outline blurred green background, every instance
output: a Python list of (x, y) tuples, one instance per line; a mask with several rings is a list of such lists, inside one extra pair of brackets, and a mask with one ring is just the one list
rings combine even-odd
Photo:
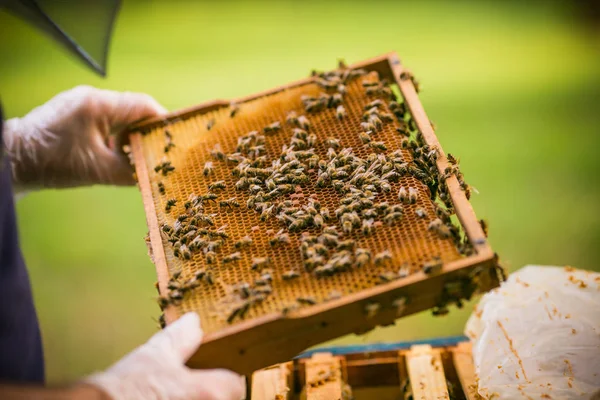
[[(7, 117), (21, 116), (59, 92), (83, 83), (111, 89), (147, 92), (172, 111), (211, 99), (239, 97), (304, 77), (313, 68), (332, 68), (341, 56), (350, 63), (394, 50), (422, 82), (421, 98), (446, 151), (459, 155), (467, 180), (481, 192), (471, 199), (478, 216), (490, 220), (490, 242), (511, 271), (528, 263), (570, 265), (600, 271), (600, 195), (598, 150), (600, 146), (600, 61), (598, 29), (577, 18), (573, 9), (560, 3), (478, 2), (298, 2), (125, 2), (115, 28), (106, 80), (100, 79), (35, 30), (6, 13), (0, 13), (0, 92)], [(158, 309), (153, 301), (155, 276), (143, 239), (147, 229), (140, 195), (136, 188), (96, 188), (31, 193), (17, 204), (21, 238), (43, 331), (49, 382), (65, 382), (109, 365), (155, 332)], [(343, 337), (335, 343), (390, 341), (459, 334), (470, 312), (453, 309), (448, 317), (434, 319), (428, 312), (401, 320), (394, 327), (378, 329), (362, 337)]]

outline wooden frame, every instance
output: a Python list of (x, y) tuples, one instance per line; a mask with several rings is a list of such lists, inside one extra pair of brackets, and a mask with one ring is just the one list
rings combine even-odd
[[(201, 348), (188, 362), (189, 366), (197, 368), (228, 368), (243, 374), (248, 374), (257, 369), (289, 359), (306, 348), (349, 333), (363, 333), (379, 325), (390, 325), (396, 318), (432, 308), (438, 304), (446, 282), (466, 277), (474, 268), (481, 267), (483, 272), (479, 274), (479, 291), (487, 291), (497, 286), (499, 282), (496, 270), (496, 258), (486, 238), (469, 202), (460, 188), (456, 176), (451, 176), (446, 182), (460, 222), (475, 250), (475, 254), (444, 265), (440, 273), (432, 276), (420, 272), (403, 279), (378, 286), (336, 300), (299, 310), (287, 316), (280, 313), (274, 313), (240, 323), (206, 335)], [(166, 293), (169, 275), (161, 236), (151, 191), (148, 167), (144, 160), (142, 149), (142, 132), (169, 122), (229, 106), (231, 101), (218, 100), (149, 120), (131, 128), (130, 142), (145, 210), (154, 260), (161, 293)], [(399, 77), (405, 70), (395, 52), (354, 64), (350, 68), (363, 68), (369, 71), (377, 71), (381, 77), (397, 84), (418, 128), (430, 146), (435, 146), (441, 151), (436, 164), (440, 172), (444, 171), (448, 163), (410, 79), (404, 80)], [(238, 104), (310, 82), (311, 77), (287, 85), (236, 100)], [(377, 301), (382, 307), (378, 314), (371, 318), (356, 318), (364, 314), (365, 304)], [(166, 308), (165, 315), (168, 324), (177, 318), (172, 308)], [(408, 300), (402, 311), (392, 304), (401, 296)]]
[[(414, 399), (449, 399), (451, 393), (455, 399), (477, 400), (481, 399), (477, 392), (477, 379), (471, 351), (471, 344), (467, 341), (460, 341), (452, 345), (441, 346), (434, 341), (430, 344), (422, 344), (377, 351), (361, 351), (354, 348), (347, 350), (343, 347), (335, 349), (340, 351), (336, 355), (326, 352), (314, 352), (306, 356), (256, 372), (252, 375), (249, 400), (270, 400), (275, 398), (283, 400), (292, 400), (303, 398), (310, 400), (343, 398), (340, 393), (345, 384), (349, 385), (357, 398), (372, 398), (399, 399), (410, 381)], [(309, 388), (316, 370), (321, 370), (330, 365), (338, 371), (328, 384)]]

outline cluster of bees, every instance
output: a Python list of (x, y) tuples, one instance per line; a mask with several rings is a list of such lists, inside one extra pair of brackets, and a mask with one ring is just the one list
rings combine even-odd
[[(377, 200), (378, 193), (392, 193), (392, 187), (404, 177), (412, 176), (429, 188), (431, 200), (440, 199), (445, 206), (434, 202), (436, 217), (428, 223), (428, 229), (444, 239), (452, 239), (463, 254), (470, 255), (473, 250), (468, 240), (461, 239), (460, 231), (452, 222), (453, 207), (445, 181), (454, 174), (469, 197), (470, 189), (460, 172), (457, 159), (448, 154), (450, 166), (441, 175), (437, 168), (438, 149), (426, 144), (403, 102), (398, 102), (388, 83), (363, 70), (342, 68), (336, 71), (314, 74), (314, 80), (324, 92), (316, 96), (301, 96), (305, 116), (291, 110), (283, 121), (273, 121), (260, 130), (251, 131), (239, 138), (234, 152), (226, 154), (218, 143), (211, 151), (211, 160), (205, 162), (202, 172), (206, 179), (212, 179), (215, 163), (225, 163), (236, 180), (235, 189), (246, 195), (245, 207), (256, 212), (262, 221), (276, 219), (283, 228), (277, 232), (268, 231), (270, 246), (285, 246), (291, 243), (290, 234), (302, 233), (299, 239), (304, 271), (318, 278), (326, 277), (355, 268), (373, 265), (382, 270), (377, 279), (383, 283), (407, 276), (411, 271), (410, 265), (404, 264), (396, 271), (391, 270), (392, 254), (387, 250), (373, 255), (369, 249), (359, 247), (354, 239), (343, 239), (355, 234), (369, 236), (382, 225), (392, 226), (402, 221), (409, 206), (420, 219), (430, 218), (425, 209), (417, 206), (421, 199), (417, 187), (401, 186), (397, 193), (398, 204)], [(217, 180), (208, 184), (208, 192), (200, 195), (192, 194), (183, 205), (184, 212), (176, 216), (173, 225), (163, 224), (160, 230), (172, 246), (173, 254), (183, 260), (190, 260), (197, 251), (203, 253), (208, 267), (218, 264), (218, 251), (230, 237), (225, 226), (215, 227), (214, 218), (217, 214), (206, 210), (215, 207), (222, 211), (242, 206), (236, 198), (222, 199), (219, 194), (227, 187), (225, 180)], [(347, 84), (360, 77), (366, 94), (377, 98), (365, 105), (358, 135), (362, 144), (371, 151), (366, 157), (358, 157), (351, 148), (342, 148), (339, 138), (324, 139), (327, 150), (323, 157), (314, 149), (319, 140), (311, 128), (310, 116), (328, 109), (334, 109), (336, 118), (342, 120), (348, 116), (343, 104)], [(249, 268), (261, 274), (253, 283), (241, 282), (234, 286), (235, 299), (227, 317), (228, 323), (245, 316), (252, 305), (262, 302), (272, 291), (273, 275), (270, 258), (263, 256), (253, 258)], [(169, 284), (169, 294), (158, 298), (161, 307), (181, 301), (184, 293), (204, 283), (214, 284), (213, 274), (208, 269), (199, 271), (190, 279), (182, 282), (180, 274), (174, 274)], [(332, 187), (340, 197), (339, 207), (332, 211), (322, 206), (315, 195), (305, 196), (301, 188), (311, 184), (311, 176), (316, 176), (315, 188)], [(277, 158), (272, 159), (266, 154), (265, 143), (269, 135), (276, 135), (285, 128), (293, 133)], [(400, 149), (388, 153), (386, 144), (376, 138), (386, 124), (394, 124), (397, 133), (402, 137)], [(236, 264), (243, 258), (241, 252), (251, 247), (253, 238), (247, 236), (234, 243), (235, 252), (221, 257), (221, 264)], [(442, 259), (434, 257), (422, 265), (424, 273), (436, 273), (442, 268)], [(155, 167), (155, 172), (166, 176), (175, 169), (167, 159)], [(299, 270), (291, 269), (281, 274), (280, 279), (290, 281), (302, 276)], [(165, 131), (165, 154), (174, 146), (171, 134)], [(311, 305), (317, 303), (313, 297), (299, 297), (296, 302), (301, 305)], [(168, 214), (178, 203), (179, 199), (167, 199), (165, 209)], [(229, 117), (237, 115), (240, 106), (232, 105)], [(165, 194), (164, 183), (158, 183), (159, 193)], [(406, 159), (402, 150), (407, 150), (411, 157)], [(212, 119), (206, 129), (211, 129), (215, 123)], [(377, 313), (377, 304), (368, 313)], [(340, 297), (340, 293), (332, 293), (331, 298)], [(414, 79), (411, 75), (403, 79)]]

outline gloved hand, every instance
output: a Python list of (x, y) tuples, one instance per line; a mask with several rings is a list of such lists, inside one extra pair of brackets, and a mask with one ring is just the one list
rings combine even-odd
[(600, 274), (571, 268), (528, 266), (514, 273), (498, 288), (484, 296), (467, 323), (465, 332), (473, 342), (473, 358), (479, 379), (478, 388), (480, 394), (494, 399), (551, 398), (556, 399), (589, 398), (600, 386)]
[(200, 344), (203, 336), (198, 315), (194, 313), (187, 313), (162, 331), (155, 334), (149, 341), (126, 356), (106, 371), (95, 374), (85, 379), (83, 383), (97, 386), (104, 391), (114, 400), (160, 400), (241, 400), (245, 394), (245, 383), (242, 377), (228, 370), (191, 370), (183, 364), (195, 351)]
[(127, 92), (122, 93), (85, 86), (79, 86), (59, 94), (43, 105), (34, 109), (24, 117), (7, 120), (5, 124), (4, 137), (7, 152), (11, 160), (14, 182), (16, 191), (45, 188), (59, 188), (99, 184), (128, 185), (134, 184), (131, 167), (122, 151), (114, 146), (115, 136), (120, 134), (128, 125), (141, 119), (167, 113), (150, 95)]

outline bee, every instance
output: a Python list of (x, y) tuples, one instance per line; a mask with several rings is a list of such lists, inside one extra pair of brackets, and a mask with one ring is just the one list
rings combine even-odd
[(281, 128), (281, 123), (278, 121), (276, 121), (263, 128), (263, 132), (266, 133), (274, 133), (278, 132)]
[(361, 225), (362, 232), (364, 236), (368, 236), (372, 233), (374, 220), (373, 219), (370, 219), (366, 220), (362, 220), (362, 227)]
[(283, 308), (281, 311), (283, 315), (284, 316), (288, 315), (291, 312), (297, 309), (299, 305), (295, 304), (291, 304), (284, 307)]
[(220, 181), (213, 182), (212, 184), (208, 185), (208, 189), (212, 191), (217, 190), (222, 190), (226, 188), (226, 185), (224, 180), (220, 180)]
[(206, 274), (206, 271), (203, 269), (199, 269), (195, 274), (195, 278), (196, 280), (200, 280), (203, 279)]
[(302, 296), (304, 297), (299, 297), (296, 299), (298, 303), (308, 305), (315, 305), (317, 302), (315, 298), (310, 296)]
[(327, 143), (326, 141), (328, 147), (336, 149), (336, 150), (340, 148), (341, 147), (339, 139), (333, 138), (332, 139), (331, 137), (327, 139)]
[(379, 108), (384, 106), (384, 102), (382, 100), (378, 99), (377, 99), (365, 105), (364, 108), (366, 110), (373, 108)]
[(271, 246), (275, 246), (279, 244), (288, 244), (290, 243), (290, 239), (289, 234), (286, 233), (281, 230), (271, 239), (270, 239), (269, 243)]
[(294, 126), (298, 125), (299, 121), (298, 120), (298, 116), (296, 112), (294, 111), (290, 111), (286, 116), (286, 123), (289, 125)]
[(378, 275), (379, 280), (383, 283), (391, 282), (392, 281), (398, 279), (398, 275), (390, 271), (384, 271)]
[(480, 218), (479, 223), (483, 232), (486, 238), (487, 236), (488, 238), (488, 224), (486, 220), (485, 219), (481, 219)]
[(401, 267), (399, 268), (398, 273), (398, 277), (400, 278), (404, 278), (408, 276), (410, 274), (411, 270), (410, 265), (407, 263), (403, 263)]
[(227, 319), (227, 323), (231, 324), (236, 317), (243, 318), (244, 316), (247, 312), (250, 306), (250, 301), (246, 301), (241, 304), (241, 305), (234, 308), (233, 309), (230, 313)]
[(379, 151), (386, 151), (387, 149), (387, 147), (383, 141), (372, 141), (368, 143), (368, 146), (373, 149)]
[(257, 270), (261, 269), (270, 265), (271, 261), (269, 257), (256, 257), (252, 259), (251, 269), (253, 270)]
[(343, 100), (343, 97), (341, 93), (336, 93), (329, 97), (328, 104), (328, 108), (335, 108), (341, 104)]
[[(271, 273), (267, 272), (265, 273), (264, 273), (258, 278), (254, 282), (256, 286), (260, 286), (267, 285), (272, 282), (272, 277)], [(253, 262), (254, 264), (254, 260), (253, 258)]]
[(177, 290), (171, 290), (169, 293), (169, 297), (171, 301), (178, 301), (183, 299), (183, 294), (181, 291)]
[(160, 296), (157, 298), (157, 302), (160, 308), (163, 309), (167, 307), (171, 303), (171, 299), (168, 297), (164, 296)]
[(159, 193), (164, 195), (166, 191), (164, 184), (162, 182), (158, 182), (158, 185), (157, 183)]
[(292, 280), (300, 277), (300, 275), (297, 271), (293, 270), (291, 270), (284, 272), (282, 275), (282, 279), (285, 280)]
[(252, 238), (249, 236), (244, 236), (236, 242), (235, 241), (234, 247), (237, 249), (239, 249), (251, 246), (252, 242)]
[(371, 139), (370, 135), (366, 132), (360, 132), (359, 135), (359, 137), (361, 141), (363, 144), (367, 144), (371, 142), (372, 139)]
[(418, 193), (417, 189), (413, 188), (414, 187), (409, 187), (408, 194), (408, 199), (410, 204), (414, 204), (417, 202), (418, 198)]
[(375, 127), (372, 123), (368, 122), (361, 122), (360, 125), (361, 128), (364, 132), (371, 133), (376, 131)]
[(422, 267), (423, 272), (428, 275), (437, 273), (442, 270), (443, 263), (440, 257), (434, 257), (433, 259), (424, 263)]
[(354, 240), (350, 239), (339, 242), (338, 241), (337, 248), (339, 250), (353, 250), (356, 244), (356, 243)]
[(368, 264), (371, 260), (371, 252), (367, 249), (361, 248), (357, 248), (355, 252), (355, 260), (357, 267), (361, 267)]
[(216, 160), (223, 161), (226, 159), (225, 155), (223, 152), (219, 143), (217, 143), (210, 152), (211, 157)]
[(215, 201), (218, 197), (218, 195), (212, 193), (208, 193), (197, 197), (197, 201), (200, 202), (207, 201)]
[(175, 147), (175, 144), (171, 142), (168, 142), (164, 147), (164, 153), (168, 153), (169, 152), (171, 148)]
[(222, 263), (225, 264), (226, 264), (238, 261), (241, 259), (241, 253), (239, 252), (235, 252), (231, 254), (224, 257), (223, 256)]
[(365, 88), (379, 86), (379, 82), (377, 81), (363, 81), (362, 84), (363, 87)]
[(175, 206), (177, 202), (177, 199), (168, 199), (166, 203), (165, 211), (168, 213), (169, 211), (170, 213), (171, 208)]
[(428, 215), (426, 211), (422, 208), (417, 208), (415, 211), (416, 216), (422, 219), (428, 218), (427, 217)]
[(188, 248), (185, 244), (182, 244), (180, 248), (180, 252), (183, 259), (188, 260), (192, 259), (191, 258), (191, 253)]
[(380, 131), (382, 129), (383, 123), (381, 119), (378, 115), (374, 114), (370, 114), (368, 118), (368, 123), (372, 124), (376, 131)]
[(337, 290), (333, 290), (328, 294), (327, 299), (328, 300), (334, 300), (338, 299), (342, 297), (342, 293), (339, 291)]
[(392, 260), (392, 255), (390, 251), (389, 250), (385, 250), (376, 254), (374, 258), (375, 265), (380, 266)]
[(235, 207), (240, 207), (240, 203), (234, 198), (230, 198), (230, 199), (222, 201), (219, 202), (220, 207), (226, 207), (230, 208)]
[(431, 231), (437, 230), (437, 229), (443, 225), (443, 223), (441, 219), (439, 218), (437, 218), (433, 220), (428, 224), (428, 230)]
[(308, 146), (308, 147), (312, 147), (316, 144), (317, 138), (318, 137), (314, 134), (309, 134), (311, 135), (308, 135), (306, 142)]
[(347, 220), (343, 222), (342, 227), (343, 231), (347, 234), (351, 234), (353, 229), (353, 225), (351, 221)]
[(408, 204), (410, 201), (408, 192), (405, 187), (401, 187), (399, 190), (398, 194), (398, 198), (401, 203), (403, 203)]
[(303, 115), (302, 115), (297, 118), (297, 125), (302, 129), (306, 131), (310, 130), (311, 124), (307, 117)]
[(365, 305), (365, 308), (364, 308), (367, 318), (371, 318), (375, 316), (378, 312), (380, 308), (380, 304), (378, 303), (373, 302)]
[(449, 314), (449, 308), (448, 310), (447, 306), (436, 306), (432, 311), (432, 315), (435, 316), (444, 316), (448, 314)]
[(206, 125), (206, 128), (209, 132), (212, 129), (215, 123), (215, 119), (212, 119), (208, 121)]
[(241, 282), (234, 287), (234, 291), (239, 293), (242, 298), (245, 299), (249, 297), (251, 293), (249, 284), (245, 282)]
[(213, 173), (214, 167), (213, 169), (213, 164), (211, 161), (207, 161), (204, 165), (203, 172), (204, 176), (208, 176), (209, 174)]
[(231, 103), (230, 106), (230, 118), (233, 118), (239, 111), (239, 106), (235, 103)]
[(217, 257), (215, 252), (213, 251), (207, 251), (205, 254), (205, 260), (207, 264), (215, 264), (217, 260)]
[(457, 165), (459, 164), (460, 160), (460, 159), (453, 156), (452, 154), (448, 153), (447, 156), (448, 162), (452, 165), (458, 166)]

